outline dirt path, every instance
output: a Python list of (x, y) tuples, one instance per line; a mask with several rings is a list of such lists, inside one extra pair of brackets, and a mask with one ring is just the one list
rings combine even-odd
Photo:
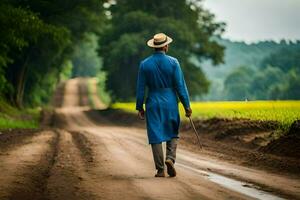
[[(141, 128), (124, 126), (115, 126), (113, 122), (100, 115), (96, 124), (84, 113), (89, 107), (84, 99), (88, 98), (79, 96), (88, 94), (82, 85), (86, 82), (82, 79), (72, 79), (65, 84), (63, 102), (57, 104), (63, 106), (57, 109), (54, 118), (54, 128), (34, 133), (28, 133), (27, 137), (16, 134), (11, 137), (0, 136), (0, 171), (6, 173), (0, 173), (0, 199), (48, 199), (70, 199), (74, 200), (85, 199), (122, 199), (126, 200), (139, 199), (247, 199), (300, 199), (300, 180), (288, 177), (227, 163), (207, 156), (193, 153), (179, 146), (177, 168), (179, 175), (175, 178), (153, 178), (155, 171), (150, 147), (147, 142), (145, 129)], [(238, 181), (240, 180), (247, 181), (247, 183)]]

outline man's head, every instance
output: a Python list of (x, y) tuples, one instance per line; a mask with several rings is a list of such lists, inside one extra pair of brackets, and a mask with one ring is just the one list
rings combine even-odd
[(168, 44), (164, 46), (159, 48), (154, 48), (156, 52), (157, 51), (161, 51), (168, 52), (169, 45)]
[(163, 33), (157, 33), (159, 34), (155, 34), (152, 39), (150, 39), (147, 43), (148, 46), (154, 48), (156, 52), (157, 51), (163, 51), (167, 52), (168, 50), (169, 44), (173, 41), (172, 38), (169, 37)]

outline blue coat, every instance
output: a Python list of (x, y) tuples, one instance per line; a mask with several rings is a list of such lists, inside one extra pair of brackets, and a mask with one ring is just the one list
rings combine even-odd
[(145, 94), (145, 88), (148, 87), (148, 93), (146, 101), (146, 113), (145, 111), (146, 118), (148, 139), (150, 144), (155, 144), (170, 140), (173, 138), (178, 138), (178, 131), (180, 122), (180, 118), (178, 108), (178, 96), (180, 100), (185, 108), (190, 108), (189, 96), (182, 71), (179, 63), (177, 59), (167, 55), (162, 52), (155, 52), (153, 55), (142, 61), (139, 68), (137, 84), (137, 94), (136, 109), (139, 110), (143, 109), (144, 98)]

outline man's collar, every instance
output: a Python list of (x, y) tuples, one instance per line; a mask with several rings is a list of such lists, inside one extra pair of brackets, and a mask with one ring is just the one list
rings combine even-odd
[(166, 52), (164, 51), (155, 51), (154, 54), (166, 54)]

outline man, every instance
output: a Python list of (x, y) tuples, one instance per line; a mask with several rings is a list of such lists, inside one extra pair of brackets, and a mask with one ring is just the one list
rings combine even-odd
[[(138, 111), (138, 116), (143, 120), (146, 114), (147, 133), (150, 145), (151, 144), (155, 166), (157, 170), (155, 177), (165, 177), (164, 166), (164, 159), (162, 146), (162, 142), (166, 142), (166, 159), (165, 163), (167, 167), (167, 172), (171, 178), (176, 176), (176, 171), (174, 167), (176, 156), (176, 152), (178, 136), (178, 132), (180, 121), (177, 98), (177, 94), (185, 109), (187, 118), (193, 113), (190, 107), (189, 96), (182, 71), (176, 58), (166, 55), (167, 52), (172, 39), (163, 33), (158, 33), (151, 39), (147, 43), (148, 46), (154, 48), (155, 50), (154, 54), (142, 61), (139, 68), (137, 84), (137, 95), (136, 108)], [(143, 107), (146, 86), (148, 89), (148, 95), (146, 101), (146, 113)]]

